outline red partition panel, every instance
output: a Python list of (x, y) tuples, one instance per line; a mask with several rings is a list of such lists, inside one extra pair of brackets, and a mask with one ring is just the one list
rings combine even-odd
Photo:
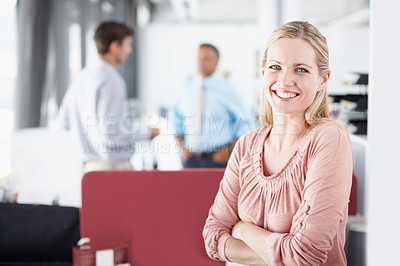
[(352, 183), (350, 196), (349, 203), (348, 214), (351, 215), (355, 215), (357, 214), (357, 210), (358, 192), (358, 184), (356, 176), (353, 173), (352, 178)]
[(89, 237), (93, 244), (100, 244), (112, 241), (129, 241), (131, 245), (130, 261), (132, 265), (171, 265), (175, 266), (184, 265), (198, 266), (213, 265), (223, 265), (224, 263), (213, 261), (206, 256), (202, 235), (202, 231), (209, 209), (213, 202), (225, 169), (187, 169), (180, 171), (107, 171), (89, 172), (82, 178), (81, 237)]

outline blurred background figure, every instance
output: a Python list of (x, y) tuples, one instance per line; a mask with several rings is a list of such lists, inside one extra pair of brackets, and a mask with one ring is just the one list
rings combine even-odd
[(115, 22), (103, 22), (97, 27), (94, 38), (98, 52), (98, 60), (91, 66), (85, 67), (68, 89), (60, 109), (58, 118), (60, 126), (66, 130), (70, 130), (78, 137), (81, 147), (86, 171), (112, 169), (131, 169), (130, 158), (135, 150), (135, 143), (143, 140), (152, 139), (158, 135), (158, 129), (143, 127), (141, 125), (129, 126), (129, 117), (126, 104), (127, 97), (125, 82), (115, 68), (119, 64), (125, 63), (132, 50), (131, 45), (134, 30), (123, 24)]
[(250, 109), (244, 102), (238, 90), (226, 79), (215, 73), (219, 60), (219, 51), (214, 45), (206, 43), (200, 45), (198, 52), (197, 65), (199, 76), (190, 80), (186, 83), (177, 103), (173, 109), (172, 122), (176, 132), (176, 138), (181, 149), (183, 165), (187, 168), (225, 167), (231, 152), (238, 138), (246, 132), (254, 128), (255, 122), (255, 118)]

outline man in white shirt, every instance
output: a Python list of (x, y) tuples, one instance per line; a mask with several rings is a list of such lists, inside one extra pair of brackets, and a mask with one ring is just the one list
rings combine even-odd
[(71, 130), (79, 139), (86, 171), (113, 169), (131, 169), (130, 159), (138, 142), (151, 139), (159, 134), (158, 129), (140, 125), (132, 126), (126, 106), (127, 95), (125, 82), (115, 68), (118, 64), (125, 63), (132, 50), (131, 45), (133, 34), (133, 30), (125, 25), (117, 22), (103, 22), (97, 27), (94, 38), (98, 52), (98, 59), (96, 64), (84, 68), (68, 89), (60, 109), (58, 120), (60, 126), (67, 130)]

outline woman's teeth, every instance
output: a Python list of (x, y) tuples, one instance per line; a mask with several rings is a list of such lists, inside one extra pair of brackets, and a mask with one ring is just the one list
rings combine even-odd
[(289, 98), (293, 98), (297, 96), (297, 94), (295, 93), (290, 93), (278, 91), (276, 91), (276, 93), (279, 97), (287, 99)]

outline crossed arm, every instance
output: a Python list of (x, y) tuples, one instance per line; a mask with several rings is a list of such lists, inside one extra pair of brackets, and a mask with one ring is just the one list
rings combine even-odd
[[(228, 238), (225, 244), (225, 256), (230, 261), (244, 264), (257, 265), (267, 265), (265, 261), (262, 258), (266, 248), (265, 243), (271, 232), (248, 222), (239, 221), (232, 229), (232, 237)], [(294, 216), (292, 222), (290, 233), (291, 235), (295, 235), (301, 228), (310, 208), (304, 200), (303, 202)]]

